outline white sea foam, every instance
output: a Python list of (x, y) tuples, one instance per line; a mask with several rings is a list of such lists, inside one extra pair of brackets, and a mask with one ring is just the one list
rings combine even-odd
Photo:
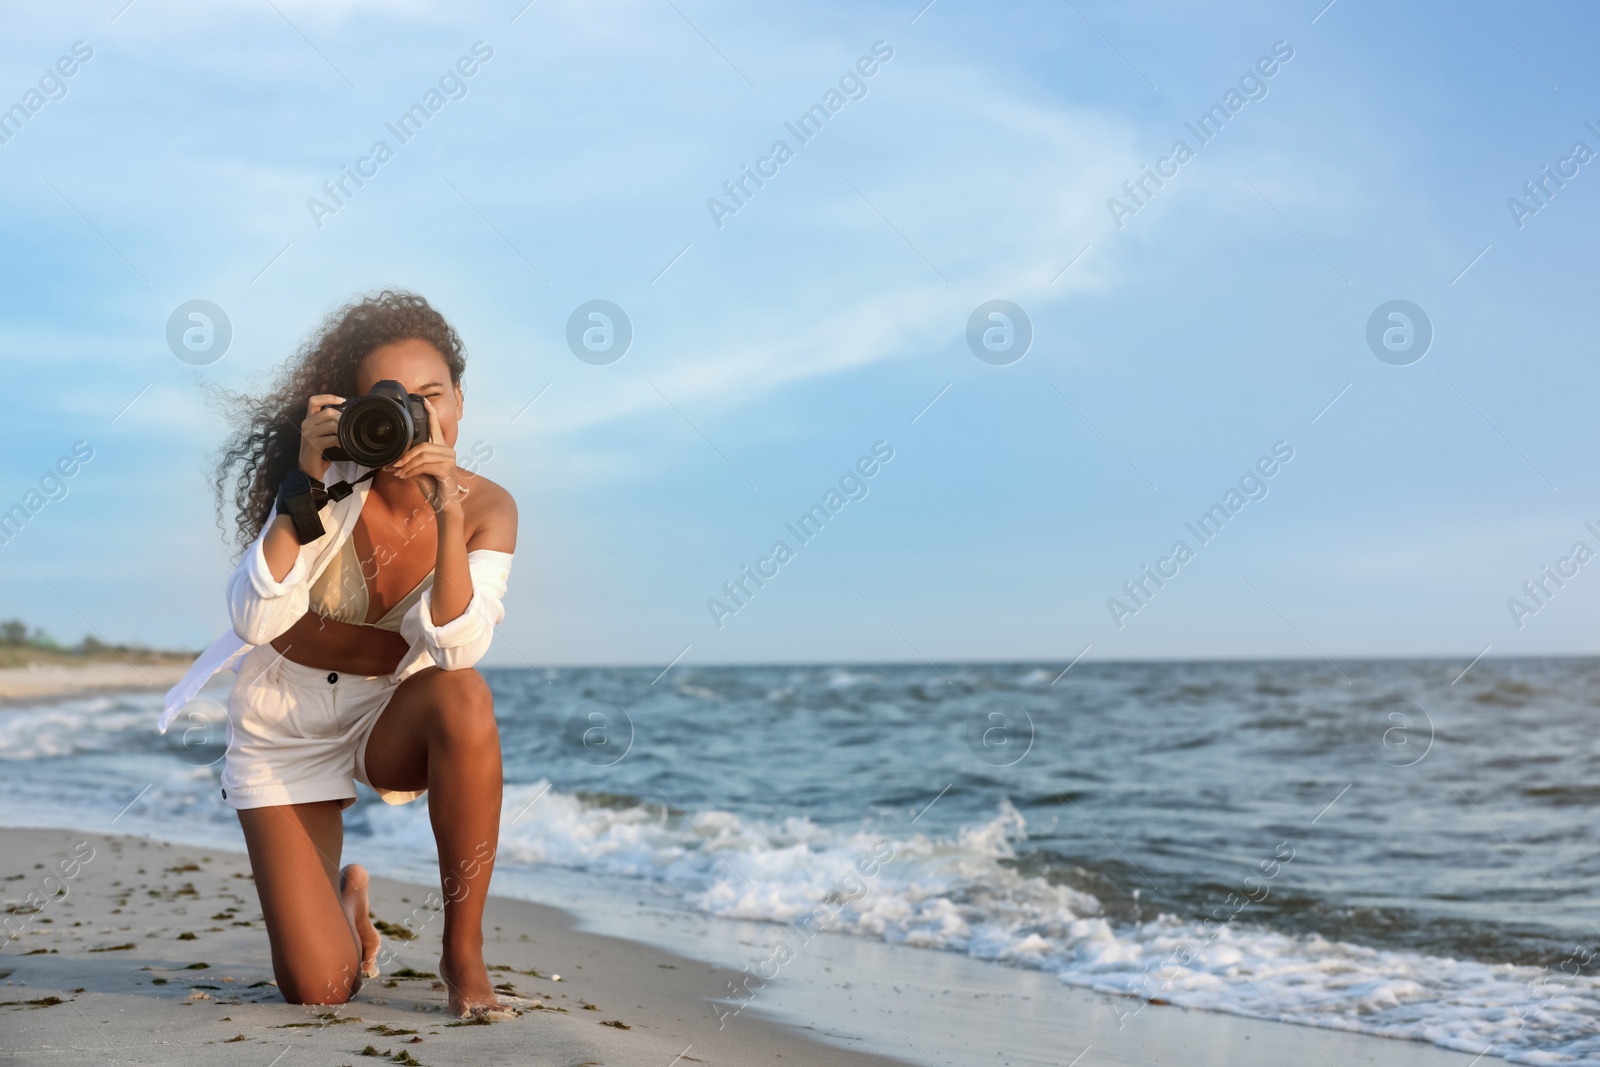
[(842, 667), (837, 667), (830, 670), (824, 684), (831, 689), (847, 689), (863, 683), (880, 683), (881, 679), (877, 674), (867, 671), (856, 672)]
[(113, 696), (98, 696), (57, 703), (23, 704), (0, 710), (0, 760), (27, 760), (116, 751), (129, 731), (146, 729), (149, 721), (148, 710)]
[[(846, 901), (826, 922), (829, 930), (1044, 970), (1070, 984), (1130, 997), (1119, 1011), (1125, 1026), (1136, 1027), (1143, 996), (1155, 996), (1177, 1005), (1434, 1043), (1475, 1054), (1486, 1050), (1517, 1063), (1600, 1064), (1600, 982), (1587, 977), (1573, 979), (1538, 968), (1488, 964), (1374, 949), (1307, 935), (1282, 934), (1237, 921), (1215, 933), (1167, 914), (1137, 925), (1112, 925), (1093, 896), (1018, 873), (1010, 863), (1025, 829), (1023, 817), (1007, 802), (990, 821), (942, 839), (891, 826), (843, 833), (796, 817), (768, 824), (719, 811), (671, 816), (663, 805), (614, 808), (553, 791), (544, 783), (507, 788), (506, 819), (527, 810), (502, 830), (500, 863), (545, 865), (654, 882), (693, 909), (727, 918), (794, 924), (828, 901)], [(424, 809), (413, 805), (374, 825), (380, 840), (399, 849), (426, 848), (432, 839)], [(886, 840), (895, 856), (870, 878), (851, 878)]]

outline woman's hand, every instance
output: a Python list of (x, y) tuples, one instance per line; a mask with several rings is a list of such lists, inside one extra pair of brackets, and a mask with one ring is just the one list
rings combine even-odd
[(329, 405), (342, 403), (343, 398), (336, 395), (320, 394), (309, 397), (306, 417), (300, 426), (301, 442), (299, 453), (299, 468), (309, 476), (322, 481), (331, 462), (322, 455), (325, 449), (336, 447), (338, 443), (337, 428), (341, 412)]
[(460, 513), (467, 489), (457, 476), (456, 451), (443, 441), (438, 418), (430, 401), (424, 397), (424, 403), (429, 416), (430, 440), (411, 449), (399, 459), (384, 469), (398, 477), (415, 479), (426, 500), (436, 515), (447, 512)]

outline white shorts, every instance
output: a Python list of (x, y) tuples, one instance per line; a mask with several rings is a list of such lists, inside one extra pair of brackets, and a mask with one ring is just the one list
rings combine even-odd
[(323, 670), (294, 663), (268, 644), (256, 647), (243, 659), (228, 704), (230, 736), (221, 777), (222, 800), (235, 809), (339, 800), (343, 809), (356, 801), (356, 780), (376, 790), (385, 803), (402, 804), (422, 796), (425, 790), (410, 792), (386, 790), (371, 785), (364, 768), (364, 754), (371, 730), (400, 683), (392, 675), (366, 676)]

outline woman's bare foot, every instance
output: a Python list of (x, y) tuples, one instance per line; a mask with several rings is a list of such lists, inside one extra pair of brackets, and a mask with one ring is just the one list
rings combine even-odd
[(499, 1001), (489, 978), (481, 951), (462, 950), (453, 952), (446, 948), (440, 959), (440, 976), (447, 984), (449, 992), (449, 1013), (456, 1018), (480, 1017), (490, 1021), (512, 1018), (515, 1013)]
[(352, 863), (345, 866), (341, 871), (341, 901), (343, 909), (352, 926), (361, 947), (360, 975), (364, 978), (375, 978), (380, 976), (376, 958), (382, 940), (372, 922), (369, 913), (368, 873), (362, 865)]

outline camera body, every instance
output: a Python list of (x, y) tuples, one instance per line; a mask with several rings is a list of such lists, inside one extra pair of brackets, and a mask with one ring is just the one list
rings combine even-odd
[(325, 449), (322, 456), (331, 461), (352, 461), (367, 468), (379, 468), (395, 461), (413, 447), (429, 440), (429, 420), (424, 400), (420, 395), (408, 393), (400, 381), (383, 380), (376, 383), (368, 394), (331, 405), (342, 412), (337, 429), (339, 446)]

